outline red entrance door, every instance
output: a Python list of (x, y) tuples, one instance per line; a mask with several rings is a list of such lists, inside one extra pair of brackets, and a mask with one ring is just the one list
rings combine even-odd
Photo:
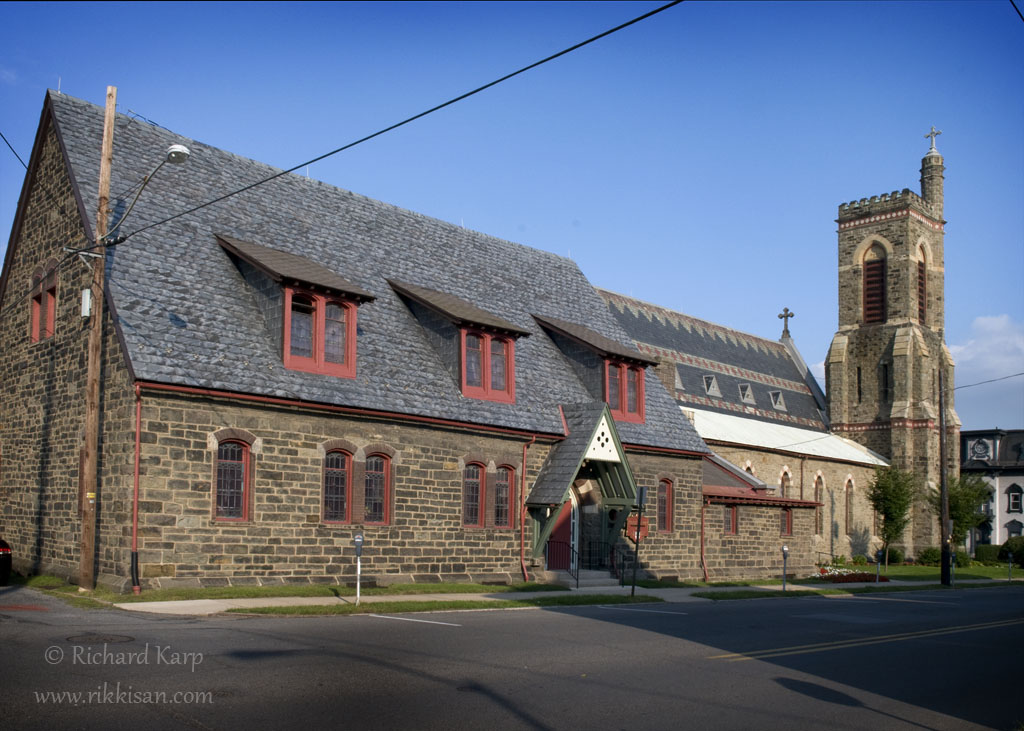
[(547, 565), (549, 570), (566, 570), (570, 568), (572, 560), (573, 550), (577, 548), (579, 528), (578, 521), (579, 512), (573, 500), (570, 499), (563, 504), (557, 516), (556, 521), (548, 542)]

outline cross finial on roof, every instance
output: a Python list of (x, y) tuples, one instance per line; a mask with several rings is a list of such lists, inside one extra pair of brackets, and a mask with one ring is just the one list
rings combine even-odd
[(937, 136), (942, 134), (942, 132), (937, 130), (933, 124), (931, 127), (931, 131), (923, 137), (930, 138), (931, 142), (930, 151), (936, 150), (935, 143), (935, 139)]
[(782, 313), (777, 317), (784, 320), (784, 327), (782, 335), (783, 338), (790, 337), (790, 333), (788, 327), (788, 320), (796, 315), (792, 312), (785, 306)]

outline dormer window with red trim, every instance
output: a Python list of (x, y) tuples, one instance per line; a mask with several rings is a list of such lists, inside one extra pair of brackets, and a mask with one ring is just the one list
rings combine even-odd
[[(327, 268), (303, 256), (218, 234), (217, 241), (235, 262), (246, 279), (258, 294), (269, 322), (281, 322), (283, 365), (289, 369), (348, 378), (356, 378), (356, 318), (358, 305), (375, 300), (373, 294), (353, 284)], [(265, 295), (271, 282), (279, 284), (283, 293), (283, 300)]]
[(461, 331), (461, 387), (463, 396), (503, 402), (515, 402), (514, 378), (514, 340), (508, 337), (463, 327)]
[(644, 369), (640, 366), (609, 359), (605, 363), (605, 400), (609, 404), (613, 417), (621, 421), (642, 423), (645, 419), (644, 408)]
[(356, 356), (355, 341), (357, 308), (354, 303), (334, 295), (319, 294), (293, 287), (285, 287), (284, 352), (284, 364), (286, 368), (349, 378), (354, 378), (356, 374)]

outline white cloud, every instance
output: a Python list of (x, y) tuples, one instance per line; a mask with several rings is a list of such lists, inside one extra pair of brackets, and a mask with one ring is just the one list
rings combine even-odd
[(17, 81), (17, 77), (14, 71), (10, 70), (6, 68), (0, 67), (0, 82), (8, 84), (13, 84)]
[(979, 316), (973, 321), (968, 341), (962, 345), (952, 344), (949, 347), (957, 366), (956, 380), (958, 385), (993, 378), (997, 378), (1024, 371), (1024, 324), (1016, 322), (1007, 314), (992, 316)]
[(1007, 313), (1002, 315), (977, 317), (972, 323), (967, 343), (948, 345), (956, 363), (955, 379), (956, 383), (955, 406), (965, 429), (1000, 428), (1024, 428), (1024, 375), (979, 385), (972, 385), (1024, 372), (1024, 323), (1014, 321)]

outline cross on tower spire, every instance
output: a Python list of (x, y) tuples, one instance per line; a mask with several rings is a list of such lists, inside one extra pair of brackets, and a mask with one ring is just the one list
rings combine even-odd
[(790, 337), (790, 333), (788, 327), (788, 320), (796, 315), (792, 312), (785, 306), (782, 313), (777, 317), (784, 320), (784, 327), (782, 335), (783, 338)]
[(923, 136), (926, 138), (930, 138), (931, 142), (930, 150), (936, 150), (935, 143), (935, 137), (942, 134), (942, 132), (937, 130), (933, 124), (931, 127), (931, 131)]

